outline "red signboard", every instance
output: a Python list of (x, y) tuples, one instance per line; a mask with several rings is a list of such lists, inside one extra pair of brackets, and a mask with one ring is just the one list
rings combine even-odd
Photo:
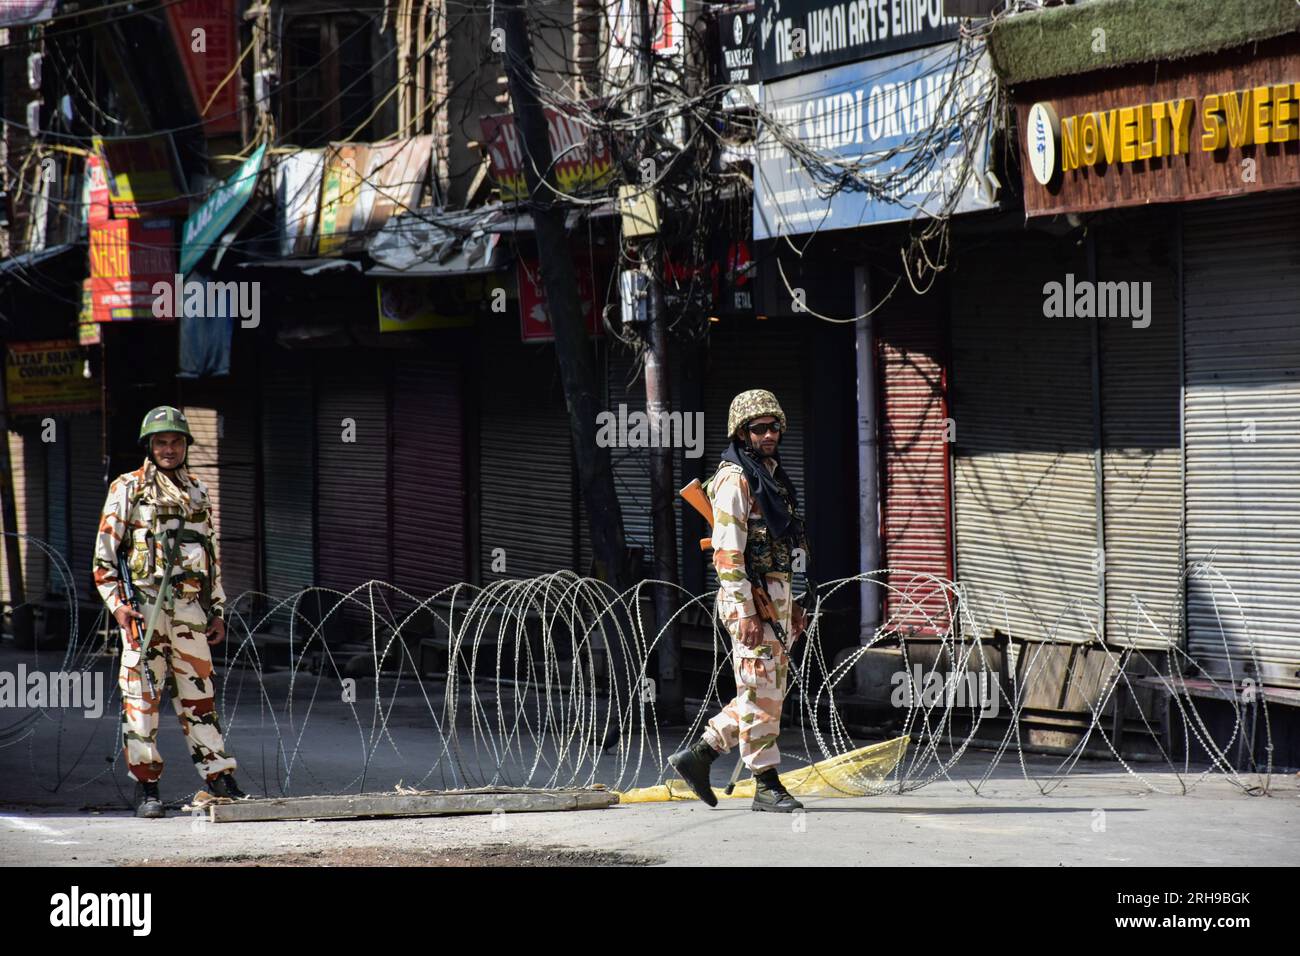
[[(557, 184), (561, 191), (571, 194), (592, 193), (604, 188), (612, 179), (613, 163), (609, 145), (578, 117), (546, 107), (545, 111)], [(524, 197), (527, 192), (524, 173), (523, 143), (515, 126), (512, 113), (481, 118), (480, 123), (491, 162), (494, 181), (498, 184), (503, 199), (509, 201)]]
[(90, 276), (93, 318), (96, 323), (137, 319), (153, 319), (154, 285), (159, 282), (173, 283), (177, 263), (173, 224), (168, 220), (109, 220), (91, 225), (90, 233)]
[[(521, 322), (521, 340), (526, 341), (553, 341), (554, 334), (547, 306), (547, 300), (539, 263), (536, 259), (526, 259), (522, 256), (517, 259), (517, 269)], [(585, 325), (590, 336), (600, 336), (602, 326), (595, 307), (594, 283), (591, 270), (576, 264), (579, 294)]]
[(185, 70), (189, 87), (203, 120), (206, 135), (211, 136), (240, 131), (238, 74), (229, 78), (238, 57), (238, 41), (235, 0), (182, 0), (166, 7), (167, 19)]
[(89, 153), (86, 158), (86, 175), (89, 193), (89, 201), (87, 211), (88, 223), (93, 224), (110, 219), (110, 198), (104, 162), (96, 153)]

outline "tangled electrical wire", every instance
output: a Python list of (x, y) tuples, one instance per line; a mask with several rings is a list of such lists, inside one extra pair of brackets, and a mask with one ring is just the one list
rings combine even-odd
[[(643, 581), (622, 593), (603, 582), (562, 571), (527, 579), (503, 579), (481, 587), (460, 583), (421, 597), (375, 580), (347, 592), (313, 587), (277, 600), (247, 592), (228, 606), (228, 637), (215, 659), (221, 679), (217, 701), (229, 749), (240, 759), (241, 773), (267, 796), (375, 791), (400, 786), (443, 789), (495, 786), (566, 788), (602, 785), (618, 791), (658, 784), (670, 776), (665, 757), (679, 739), (662, 728), (654, 688), (655, 650), (670, 628), (695, 623), (710, 651), (708, 694), (688, 707), (688, 741), (725, 702), (716, 689), (731, 682), (730, 640), (714, 615), (715, 594), (693, 595), (662, 581)], [(1250, 795), (1269, 792), (1274, 741), (1265, 697), (1246, 702), (1215, 682), (1236, 713), (1229, 738), (1211, 728), (1183, 684), (1201, 668), (1175, 644), (1150, 652), (1134, 641), (1105, 639), (1094, 615), (1087, 638), (1061, 642), (1102, 656), (1107, 664), (1096, 682), (1069, 677), (1067, 691), (1086, 705), (1087, 719), (1070, 728), (1076, 742), (1053, 753), (1054, 768), (1030, 763), (1034, 695), (1060, 679), (1047, 660), (1052, 642), (996, 639), (1014, 594), (974, 598), (961, 583), (889, 569), (831, 581), (818, 594), (787, 695), (783, 725), (802, 748), (786, 746), (787, 765), (838, 759), (862, 749), (869, 736), (845, 715), (865, 699), (848, 691), (863, 658), (887, 650), (896, 672), (891, 703), (869, 702), (894, 718), (875, 735), (911, 741), (886, 774), (847, 771), (827, 793), (850, 796), (913, 792), (939, 780), (964, 781), (976, 795), (1012, 754), (1024, 779), (1046, 795), (1066, 780), (1084, 757), (1104, 756), (1152, 792), (1186, 793), (1214, 773)], [(76, 792), (107, 776), (120, 790), (124, 782), (117, 711), (110, 699), (89, 736), (68, 733), (73, 714), (57, 708), (35, 709), (0, 730), (0, 749), (24, 747), (31, 778), (49, 792)], [(1120, 691), (1137, 701), (1154, 683), (1169, 696), (1169, 721), (1180, 724), (1188, 755), (1176, 759), (1161, 743), (1162, 735), (1139, 707), (1144, 740), (1159, 751), (1158, 768), (1175, 782), (1151, 780), (1107, 731)], [(866, 584), (889, 596), (889, 613), (868, 642), (828, 656), (820, 625), (823, 606), (841, 590)], [(116, 629), (79, 628), (73, 600), (61, 672), (116, 671)], [(1231, 585), (1203, 561), (1187, 572), (1212, 585), (1225, 615), (1242, 614)], [(651, 591), (670, 587), (679, 610), (661, 628), (649, 623)], [(61, 554), (38, 538), (25, 537), (26, 547), (42, 549), (65, 587), (73, 581)], [(1266, 764), (1255, 763), (1259, 717), (1264, 718)], [(1192, 767), (1192, 741), (1207, 758), (1204, 767)], [(906, 637), (918, 623), (934, 633), (922, 640)], [(1156, 623), (1139, 615), (1130, 620), (1148, 634)], [(353, 740), (351, 756), (341, 750), (340, 733)], [(1084, 606), (1062, 614), (1077, 619)]]

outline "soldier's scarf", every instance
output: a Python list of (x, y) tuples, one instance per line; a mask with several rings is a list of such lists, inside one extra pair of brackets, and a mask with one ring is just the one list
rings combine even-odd
[(163, 580), (145, 615), (145, 626), (141, 641), (141, 666), (147, 670), (146, 661), (148, 646), (155, 631), (159, 615), (164, 606), (170, 604), (173, 568), (178, 554), (180, 528), (184, 526), (176, 521), (177, 515), (184, 520), (191, 520), (198, 509), (186, 486), (192, 485), (188, 473), (183, 466), (177, 470), (175, 479), (165, 473), (151, 461), (146, 461), (140, 499), (155, 506), (157, 517), (163, 526), (152, 529), (158, 535), (166, 534), (166, 525), (174, 526), (175, 531), (169, 535), (163, 571)]
[(159, 514), (183, 515), (186, 520), (191, 520), (198, 510), (188, 489), (191, 483), (188, 473), (183, 466), (177, 471), (175, 480), (155, 465), (151, 460), (145, 463), (140, 499), (156, 508)]
[(777, 463), (774, 473), (768, 471), (758, 454), (748, 447), (741, 438), (733, 438), (721, 456), (723, 460), (740, 466), (748, 481), (749, 486), (758, 499), (760, 509), (774, 537), (780, 538), (792, 533), (798, 533), (800, 529), (791, 527), (795, 520), (781, 492), (783, 487), (794, 509), (798, 508), (798, 498), (793, 483), (780, 463), (779, 454), (773, 456)]

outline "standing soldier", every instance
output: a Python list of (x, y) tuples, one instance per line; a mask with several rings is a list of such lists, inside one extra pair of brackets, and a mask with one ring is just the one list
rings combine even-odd
[[(142, 787), (136, 816), (154, 818), (165, 816), (157, 785), (164, 763), (156, 742), (163, 684), (169, 664), (172, 677), (167, 687), (197, 770), (214, 796), (245, 799), (233, 776), (236, 760), (226, 753), (214, 702), (213, 667), (209, 647), (225, 640), (224, 597), (208, 491), (185, 467), (188, 446), (194, 442), (185, 415), (175, 407), (161, 406), (146, 414), (138, 437), (148, 456), (140, 469), (120, 476), (109, 487), (94, 551), (94, 578), (97, 589), (122, 630), (122, 658), (119, 672), (123, 741), (128, 772)], [(124, 583), (119, 572), (119, 551), (132, 579)], [(136, 607), (127, 602), (128, 587), (134, 591)]]
[(731, 638), (737, 696), (708, 723), (700, 741), (670, 756), (669, 762), (702, 800), (712, 807), (718, 803), (709, 780), (712, 761), (738, 743), (742, 760), (756, 778), (753, 810), (792, 812), (803, 806), (783, 788), (778, 775), (780, 720), (789, 667), (788, 653), (770, 623), (766, 625), (757, 612), (753, 590), (756, 585), (766, 590), (785, 634), (794, 641), (806, 627), (806, 613), (792, 601), (793, 550), (806, 547), (795, 487), (780, 464), (778, 444), (788, 422), (773, 393), (757, 388), (737, 394), (730, 407), (727, 428), (731, 440), (714, 475), (706, 485), (713, 510), (714, 566), (719, 580), (718, 611)]

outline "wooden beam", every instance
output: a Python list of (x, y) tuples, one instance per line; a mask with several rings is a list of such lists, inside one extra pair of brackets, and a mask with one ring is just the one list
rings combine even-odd
[(465, 814), (490, 814), (500, 810), (504, 812), (548, 812), (607, 808), (619, 802), (616, 793), (603, 789), (556, 790), (498, 788), (472, 790), (401, 793), (396, 792), (330, 796), (310, 796), (253, 800), (211, 805), (210, 818), (215, 823), (284, 820), (335, 819)]

